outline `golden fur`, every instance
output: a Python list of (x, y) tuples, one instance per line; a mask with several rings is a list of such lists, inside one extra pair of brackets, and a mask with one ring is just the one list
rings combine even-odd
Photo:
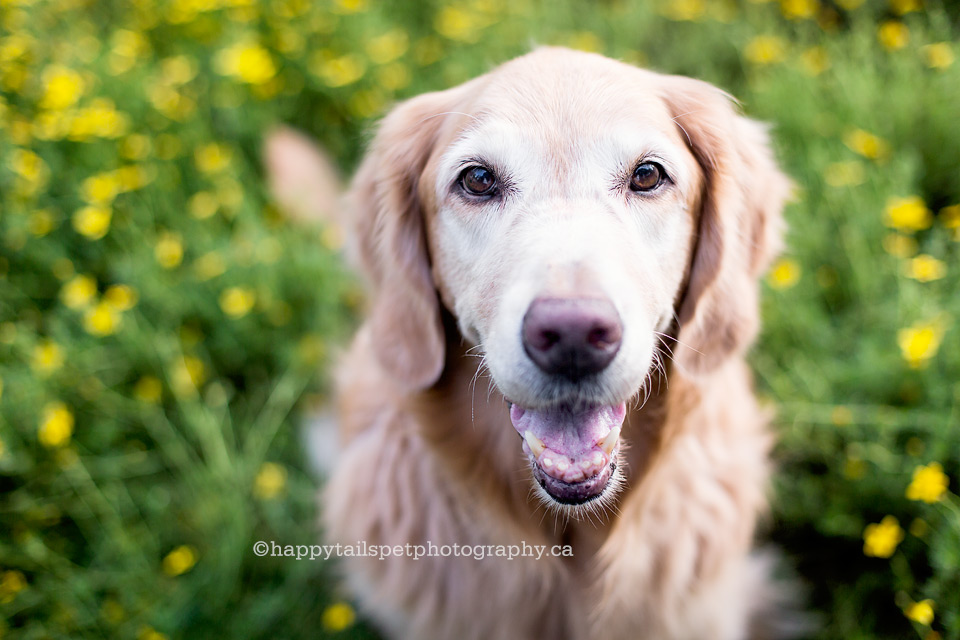
[[(418, 97), (399, 105), (383, 122), (354, 181), (349, 216), (360, 265), (372, 286), (371, 308), (339, 370), (338, 418), (342, 448), (323, 495), (325, 533), (330, 542), (376, 544), (573, 545), (574, 558), (343, 558), (346, 581), (363, 610), (389, 637), (417, 639), (737, 639), (755, 636), (769, 586), (764, 564), (750, 555), (756, 520), (765, 507), (770, 437), (742, 356), (758, 329), (757, 281), (778, 250), (788, 181), (776, 168), (762, 127), (738, 115), (726, 95), (703, 82), (639, 70), (598, 56), (559, 49), (540, 49), (460, 87)], [(503, 304), (511, 279), (525, 277), (521, 262), (542, 255), (518, 245), (536, 243), (520, 220), (506, 233), (488, 231), (501, 257), (473, 273), (453, 230), (476, 222), (444, 200), (445, 153), (468, 138), (472, 126), (506, 125), (504, 153), (511, 155), (514, 126), (545, 150), (537, 174), (554, 186), (526, 209), (534, 212), (543, 200), (563, 224), (576, 225), (591, 199), (565, 195), (594, 157), (565, 145), (602, 136), (607, 122), (631, 123), (677, 149), (678, 188), (659, 202), (636, 205), (678, 231), (619, 241), (617, 226), (592, 236), (594, 223), (557, 237), (602, 244), (596, 255), (614, 256), (609, 266), (562, 265), (534, 287), (588, 293), (628, 259), (638, 243), (657, 256), (649, 271), (624, 275), (637, 296), (663, 300), (669, 312), (622, 311), (627, 328), (654, 342), (654, 355), (637, 356), (640, 378), (627, 366), (610, 385), (611, 403), (626, 399), (616, 385), (628, 380), (633, 398), (622, 432), (621, 487), (606, 494), (606, 506), (561, 509), (536, 493), (500, 385), (515, 367), (494, 363)], [(651, 337), (660, 326), (665, 339)]]

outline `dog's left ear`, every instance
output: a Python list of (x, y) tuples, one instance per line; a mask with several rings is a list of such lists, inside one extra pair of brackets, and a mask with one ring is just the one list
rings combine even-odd
[(773, 157), (765, 127), (738, 114), (729, 96), (708, 83), (681, 77), (668, 77), (663, 97), (703, 172), (704, 180), (700, 198), (698, 231), (686, 288), (678, 302), (679, 342), (673, 353), (682, 370), (696, 374), (709, 373), (734, 354), (742, 353), (754, 339), (759, 326), (758, 281), (782, 246), (783, 229), (782, 210), (791, 190), (791, 183), (778, 168)]
[(433, 386), (442, 373), (445, 357), (445, 338), (438, 297), (431, 274), (421, 201), (418, 192), (419, 180), (437, 140), (447, 112), (460, 94), (457, 89), (421, 95), (399, 105), (383, 120), (352, 184), (349, 200), (351, 224), (361, 264), (373, 287), (372, 307), (370, 312), (371, 338), (381, 366), (404, 388), (415, 391)]

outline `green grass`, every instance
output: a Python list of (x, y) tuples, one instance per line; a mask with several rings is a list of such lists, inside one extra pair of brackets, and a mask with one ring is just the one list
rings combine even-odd
[[(354, 325), (362, 293), (337, 259), (337, 240), (329, 230), (292, 228), (268, 201), (260, 163), (261, 138), (271, 125), (285, 122), (312, 133), (348, 172), (356, 165), (371, 123), (398, 99), (459, 83), (539, 44), (570, 45), (713, 82), (740, 98), (747, 115), (770, 122), (778, 157), (799, 188), (788, 210), (788, 250), (765, 291), (763, 336), (751, 355), (760, 393), (779, 409), (775, 508), (765, 536), (781, 546), (806, 583), (825, 638), (960, 638), (960, 314), (958, 240), (960, 189), (960, 63), (956, 62), (959, 8), (933, 1), (901, 16), (908, 2), (731, 2), (688, 0), (679, 3), (486, 1), (405, 3), (346, 0), (111, 2), (10, 0), (0, 7), (0, 638), (259, 638), (372, 637), (361, 621), (347, 626), (327, 607), (343, 598), (326, 563), (253, 556), (257, 539), (304, 545), (316, 539), (315, 480), (308, 471), (297, 425), (305, 411), (327, 400), (327, 365)], [(942, 465), (952, 488), (933, 504), (906, 498), (913, 471), (934, 461)], [(864, 555), (864, 529), (887, 516), (896, 516), (905, 536), (888, 559)], [(916, 197), (917, 230), (891, 228), (886, 217), (894, 198)], [(924, 598), (934, 601), (932, 627), (908, 620), (903, 611)]]

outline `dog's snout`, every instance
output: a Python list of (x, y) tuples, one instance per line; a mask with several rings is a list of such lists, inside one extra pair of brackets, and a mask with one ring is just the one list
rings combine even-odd
[(575, 380), (587, 375), (600, 372), (609, 365), (619, 350), (622, 337), (622, 325), (619, 315), (611, 302), (606, 299), (578, 298), (536, 298), (525, 313), (522, 325), (522, 341), (525, 352), (542, 371)]

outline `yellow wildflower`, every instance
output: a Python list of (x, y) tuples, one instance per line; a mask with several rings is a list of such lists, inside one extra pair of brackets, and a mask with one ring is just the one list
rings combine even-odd
[(853, 423), (854, 415), (852, 411), (847, 407), (842, 405), (838, 405), (833, 408), (830, 415), (832, 423), (837, 426), (847, 426)]
[(921, 438), (915, 437), (911, 437), (905, 442), (904, 449), (909, 456), (916, 457), (922, 455), (926, 448), (926, 443)]
[(38, 431), (38, 440), (44, 446), (51, 448), (60, 447), (68, 442), (74, 430), (74, 415), (67, 406), (60, 402), (48, 403), (44, 408)]
[(939, 317), (931, 321), (922, 322), (898, 331), (898, 343), (903, 357), (911, 368), (919, 368), (936, 355), (946, 328), (944, 317)]
[(152, 404), (156, 404), (162, 399), (162, 384), (160, 380), (153, 376), (142, 376), (136, 383), (133, 390), (133, 394), (136, 399), (142, 402)]
[(53, 215), (49, 209), (42, 209), (31, 212), (27, 221), (27, 230), (36, 237), (42, 237), (46, 235), (55, 228), (56, 224)]
[(889, 20), (883, 22), (878, 29), (878, 38), (881, 44), (888, 50), (892, 51), (902, 49), (909, 43), (909, 29), (904, 23), (893, 20)]
[[(570, 35), (566, 43), (570, 48), (582, 51), (591, 52), (602, 52), (604, 48), (604, 43), (596, 34), (590, 31), (579, 31)], [(675, 6), (680, 3), (690, 1), (688, 0), (676, 0), (672, 4)]]
[(824, 178), (828, 185), (835, 187), (854, 186), (864, 183), (865, 177), (865, 171), (862, 163), (856, 160), (832, 163), (828, 165), (824, 173)]
[(137, 640), (169, 640), (167, 635), (157, 631), (149, 626), (142, 626), (137, 635)]
[(407, 51), (409, 44), (409, 38), (406, 32), (400, 29), (393, 29), (381, 35), (368, 40), (365, 47), (368, 55), (373, 62), (377, 64), (385, 64), (393, 61), (400, 57)]
[(924, 538), (929, 531), (929, 524), (924, 520), (920, 518), (915, 518), (911, 523), (909, 529), (910, 534), (918, 538)]
[(5, 604), (11, 602), (16, 596), (20, 592), (27, 588), (27, 584), (26, 579), (20, 571), (14, 570), (8, 570), (0, 573), (0, 604)]
[(180, 234), (174, 232), (164, 231), (160, 235), (154, 248), (154, 254), (156, 259), (161, 266), (166, 269), (173, 269), (181, 264), (183, 256), (183, 246)]
[(888, 202), (885, 211), (885, 225), (908, 233), (929, 228), (933, 221), (933, 216), (921, 198), (917, 196), (891, 198)]
[(188, 355), (174, 364), (170, 379), (171, 387), (175, 394), (182, 397), (191, 397), (195, 395), (197, 388), (201, 387), (206, 379), (206, 370), (202, 361), (198, 357)]
[(444, 52), (444, 48), (440, 39), (434, 36), (425, 36), (416, 42), (413, 54), (416, 61), (420, 66), (427, 66), (436, 62), (441, 58)]
[(198, 258), (193, 266), (195, 272), (198, 278), (202, 281), (208, 280), (223, 274), (226, 270), (226, 263), (220, 254), (214, 250)]
[(378, 84), (388, 91), (396, 91), (404, 88), (408, 86), (412, 79), (412, 75), (408, 67), (404, 64), (399, 62), (386, 65), (380, 68), (377, 74)]
[(190, 570), (197, 563), (197, 554), (193, 547), (186, 545), (181, 545), (173, 550), (165, 556), (162, 562), (163, 571), (169, 576), (178, 576)]
[(111, 74), (118, 75), (132, 68), (138, 59), (146, 54), (149, 49), (148, 41), (142, 33), (125, 29), (118, 29), (111, 35), (111, 43), (112, 47), (108, 59), (108, 67)]
[(884, 238), (882, 242), (885, 251), (892, 255), (901, 258), (906, 258), (915, 254), (918, 249), (918, 243), (913, 237), (896, 233), (889, 233)]
[(183, 146), (181, 140), (176, 135), (164, 133), (157, 136), (155, 143), (157, 157), (164, 160), (170, 160), (178, 156), (182, 151)]
[(913, 473), (912, 482), (907, 486), (906, 497), (911, 500), (916, 500), (928, 503), (934, 503), (942, 499), (946, 493), (949, 483), (949, 479), (938, 462), (933, 462), (928, 465), (916, 467)]
[(232, 46), (219, 52), (214, 61), (216, 71), (222, 75), (234, 77), (249, 84), (258, 85), (264, 84), (276, 75), (277, 69), (269, 52), (262, 47), (256, 44), (245, 43)]
[(264, 462), (256, 476), (254, 482), (254, 495), (259, 498), (264, 499), (270, 499), (275, 497), (282, 492), (286, 485), (287, 475), (286, 469), (281, 465), (270, 462)]
[(106, 302), (101, 302), (84, 312), (84, 329), (92, 335), (99, 336), (104, 336), (112, 334), (118, 330), (122, 322), (122, 318), (119, 312)]
[(787, 18), (792, 20), (803, 19), (808, 19), (816, 16), (820, 8), (818, 0), (780, 0), (781, 13)]
[(335, 0), (332, 8), (335, 13), (346, 14), (358, 13), (366, 10), (368, 4), (368, 0)]
[(67, 282), (61, 290), (60, 295), (62, 301), (68, 308), (75, 309), (80, 309), (86, 307), (97, 293), (97, 284), (94, 277), (87, 275), (77, 275)]
[(83, 93), (85, 88), (84, 80), (79, 73), (71, 69), (58, 65), (51, 65), (44, 69), (41, 77), (44, 87), (44, 92), (39, 103), (40, 108), (54, 110), (62, 110), (70, 107), (75, 104)]
[(677, 0), (673, 2), (663, 3), (660, 7), (660, 13), (665, 17), (671, 20), (680, 21), (696, 21), (703, 17), (706, 9), (704, 0)]
[(122, 157), (128, 160), (143, 160), (149, 155), (151, 147), (151, 142), (149, 136), (134, 133), (127, 136), (120, 142), (119, 148), (119, 152)]
[(130, 122), (129, 116), (117, 110), (112, 102), (108, 99), (98, 98), (88, 107), (78, 110), (69, 123), (69, 139), (77, 141), (83, 141), (94, 137), (107, 138), (117, 138), (125, 135), (129, 128)]
[(150, 182), (154, 178), (153, 171), (147, 170), (152, 168), (134, 165), (119, 167), (113, 173), (121, 191), (124, 192), (135, 190), (141, 188)]
[(801, 273), (801, 269), (799, 263), (795, 260), (788, 258), (782, 258), (774, 265), (769, 274), (768, 281), (772, 288), (781, 290), (789, 288), (795, 285), (799, 280)]
[(39, 375), (43, 376), (47, 376), (61, 367), (64, 361), (64, 353), (60, 346), (51, 340), (43, 340), (34, 347), (31, 360), (31, 369)]
[(59, 280), (64, 281), (73, 276), (75, 272), (73, 264), (69, 259), (64, 257), (65, 258), (60, 258), (54, 261), (51, 268), (53, 275)]
[(223, 291), (219, 299), (219, 303), (222, 310), (228, 315), (237, 318), (244, 316), (253, 308), (256, 298), (255, 294), (252, 290), (240, 287), (230, 287)]
[(904, 609), (904, 613), (907, 618), (924, 626), (929, 626), (934, 620), (933, 600), (926, 599), (919, 602), (912, 603)]
[(27, 182), (33, 185), (42, 185), (46, 183), (49, 178), (49, 169), (44, 161), (35, 152), (25, 149), (15, 149), (10, 155), (10, 159), (8, 163), (11, 169)]
[(220, 203), (214, 194), (208, 191), (202, 191), (192, 195), (188, 202), (188, 209), (191, 215), (198, 219), (205, 219), (215, 214), (220, 207)]
[(745, 58), (750, 62), (760, 65), (765, 65), (774, 64), (780, 62), (785, 58), (786, 46), (783, 40), (775, 36), (769, 35), (761, 35), (754, 38), (748, 43), (744, 51)]
[(194, 150), (194, 160), (197, 167), (201, 172), (210, 174), (222, 171), (228, 167), (232, 159), (232, 154), (229, 148), (224, 145), (216, 143), (209, 143)]
[(321, 623), (323, 627), (326, 631), (334, 633), (342, 631), (354, 624), (356, 617), (353, 609), (347, 602), (337, 602), (327, 607), (322, 614)]
[(830, 61), (827, 52), (823, 47), (815, 46), (804, 51), (801, 55), (800, 59), (801, 67), (808, 75), (817, 76), (827, 70), (830, 66)]
[(219, 202), (225, 209), (230, 210), (236, 209), (242, 203), (244, 195), (243, 187), (237, 180), (227, 177), (223, 177), (217, 180), (216, 187), (216, 197)]
[(867, 525), (863, 533), (864, 545), (863, 550), (865, 555), (880, 558), (888, 558), (892, 556), (897, 547), (904, 537), (904, 532), (900, 526), (898, 519), (889, 515), (883, 518), (880, 523)]
[(948, 229), (960, 229), (960, 205), (953, 205), (941, 209), (939, 213), (939, 218), (944, 227)]
[(112, 216), (112, 212), (109, 208), (98, 205), (90, 205), (77, 210), (72, 217), (72, 225), (75, 231), (90, 240), (97, 240), (103, 237), (108, 232)]
[(91, 204), (98, 205), (109, 205), (113, 201), (120, 191), (120, 185), (116, 175), (112, 172), (98, 174), (87, 178), (81, 184), (81, 196), (83, 200)]
[(353, 54), (347, 54), (343, 56), (328, 58), (322, 55), (314, 58), (311, 65), (311, 70), (321, 78), (328, 87), (339, 87), (349, 85), (360, 79), (365, 73), (365, 65), (362, 59)]
[(370, 118), (382, 112), (386, 104), (386, 98), (382, 92), (375, 89), (358, 91), (352, 95), (347, 104), (349, 110), (355, 117), (363, 119)]
[(920, 11), (922, 8), (922, 0), (890, 0), (890, 6), (894, 13), (898, 15), (903, 15), (910, 12)]
[(905, 270), (907, 277), (923, 282), (928, 282), (940, 279), (944, 277), (946, 273), (946, 266), (944, 262), (927, 254), (921, 254), (909, 261), (905, 266)]
[(116, 311), (121, 312), (126, 311), (134, 307), (138, 299), (138, 295), (135, 289), (127, 285), (120, 284), (110, 286), (105, 292), (103, 298), (104, 303)]
[(177, 55), (162, 60), (161, 65), (161, 75), (164, 82), (173, 85), (182, 85), (192, 80), (198, 74), (198, 66), (195, 60), (185, 55)]
[(860, 129), (856, 129), (848, 132), (844, 137), (844, 142), (846, 146), (856, 153), (869, 159), (878, 160), (882, 160), (889, 156), (890, 151), (889, 144), (881, 138), (869, 132)]
[(934, 69), (944, 69), (952, 65), (955, 59), (955, 55), (949, 43), (945, 42), (941, 42), (923, 46), (921, 50), (924, 56), (927, 66)]

